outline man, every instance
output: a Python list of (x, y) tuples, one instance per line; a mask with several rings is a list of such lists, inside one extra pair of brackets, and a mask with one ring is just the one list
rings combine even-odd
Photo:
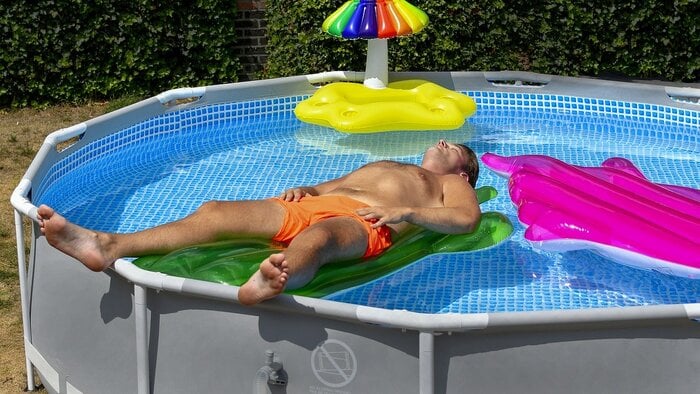
[(91, 270), (102, 271), (120, 257), (167, 253), (186, 246), (239, 237), (262, 237), (288, 245), (281, 253), (273, 254), (262, 262), (259, 269), (240, 289), (238, 296), (241, 304), (254, 304), (273, 297), (282, 292), (285, 287), (298, 288), (309, 282), (321, 265), (331, 262), (378, 255), (391, 245), (391, 241), (409, 226), (415, 225), (448, 235), (472, 232), (480, 218), (480, 210), (474, 189), (478, 175), (478, 161), (473, 151), (467, 146), (440, 141), (426, 150), (421, 166), (385, 161), (368, 164), (342, 177), (311, 187), (299, 187), (286, 190), (277, 198), (252, 201), (214, 201), (205, 203), (192, 214), (178, 221), (130, 234), (114, 234), (91, 231), (69, 222), (44, 204), (38, 210), (42, 231), (51, 245), (80, 261)]

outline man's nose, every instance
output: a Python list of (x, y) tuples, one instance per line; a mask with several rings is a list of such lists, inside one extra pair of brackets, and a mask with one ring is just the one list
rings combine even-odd
[(442, 147), (446, 147), (447, 146), (446, 142), (442, 139), (440, 139), (438, 145)]

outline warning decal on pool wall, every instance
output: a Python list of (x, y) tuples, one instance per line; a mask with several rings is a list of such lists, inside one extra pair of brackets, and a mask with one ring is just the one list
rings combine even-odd
[(343, 387), (349, 384), (355, 377), (357, 370), (357, 361), (355, 355), (348, 345), (341, 341), (332, 339), (329, 339), (320, 343), (312, 353), (311, 358), (311, 364), (313, 372), (317, 379), (327, 387), (310, 387), (310, 393), (319, 394), (334, 394), (347, 393), (346, 391), (336, 390), (329, 390), (328, 387), (335, 389)]

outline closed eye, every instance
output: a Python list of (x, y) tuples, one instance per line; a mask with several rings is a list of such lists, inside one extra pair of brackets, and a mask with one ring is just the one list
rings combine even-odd
[(458, 156), (463, 159), (464, 159), (462, 150), (455, 146), (450, 146), (450, 149), (457, 152)]

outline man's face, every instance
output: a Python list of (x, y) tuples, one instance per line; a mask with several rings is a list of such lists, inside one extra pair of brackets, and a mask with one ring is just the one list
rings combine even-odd
[(444, 174), (453, 173), (459, 174), (462, 167), (467, 159), (464, 150), (459, 146), (455, 144), (447, 142), (443, 140), (439, 140), (438, 143), (428, 148), (425, 153), (423, 160), (423, 167), (435, 172)]

